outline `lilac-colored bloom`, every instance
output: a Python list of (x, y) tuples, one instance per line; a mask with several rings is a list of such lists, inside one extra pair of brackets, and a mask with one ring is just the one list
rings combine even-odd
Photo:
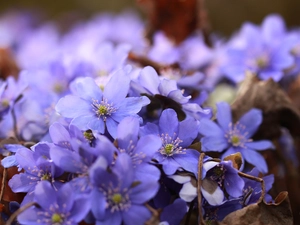
[(149, 99), (146, 97), (125, 97), (128, 93), (130, 80), (121, 71), (113, 75), (105, 87), (103, 92), (96, 84), (92, 78), (81, 78), (74, 81), (71, 86), (73, 95), (68, 95), (59, 100), (56, 106), (56, 110), (64, 117), (72, 119), (71, 124), (76, 126), (82, 130), (86, 130), (90, 129), (93, 131), (103, 134), (106, 128), (112, 137), (116, 137), (117, 127), (118, 123), (124, 118), (128, 116), (137, 116), (136, 114), (140, 111), (143, 106), (149, 104)]
[(155, 124), (147, 123), (141, 130), (142, 135), (149, 134), (154, 134), (161, 138), (162, 142), (162, 146), (156, 153), (153, 158), (160, 164), (163, 166), (163, 170), (167, 175), (171, 175), (175, 173), (177, 169), (183, 169), (191, 172), (196, 173), (197, 169), (197, 164), (199, 156), (199, 152), (195, 150), (188, 148), (193, 142), (197, 135), (197, 125), (196, 120), (192, 118), (188, 118), (180, 122), (178, 120), (176, 112), (172, 109), (167, 109), (162, 112), (159, 122), (158, 126)]
[(225, 191), (230, 196), (234, 198), (238, 198), (238, 197), (242, 196), (242, 191), (244, 186), (244, 182), (242, 178), (238, 175), (238, 171), (232, 165), (232, 161), (213, 162), (215, 161), (208, 161), (203, 164), (203, 168), (202, 183), (201, 190), (202, 194), (209, 204), (213, 206), (222, 204), (225, 199)]
[(15, 156), (18, 163), (20, 167), (24, 169), (24, 173), (17, 174), (12, 177), (9, 182), (9, 185), (14, 192), (28, 192), (33, 191), (36, 185), (41, 181), (46, 180), (51, 182), (55, 186), (59, 186), (60, 182), (55, 179), (62, 175), (63, 171), (53, 163), (50, 159), (49, 150), (49, 146), (44, 143), (40, 143), (32, 147), (32, 150), (25, 148), (21, 148), (17, 151)]
[(131, 224), (142, 225), (151, 217), (151, 213), (143, 204), (151, 199), (156, 193), (158, 189), (158, 183), (151, 181), (136, 181), (134, 178), (134, 171), (131, 157), (125, 153), (120, 153), (117, 158), (114, 167), (111, 168), (112, 172), (106, 170), (99, 164), (94, 164), (90, 174), (90, 178), (96, 188), (92, 192), (92, 211), (98, 225), (109, 224), (119, 225), (123, 222), (125, 224)]
[(223, 157), (239, 152), (242, 154), (244, 160), (257, 167), (260, 172), (267, 173), (268, 170), (266, 162), (262, 155), (256, 151), (259, 151), (274, 148), (272, 142), (268, 141), (269, 140), (253, 141), (251, 138), (257, 130), (262, 121), (262, 111), (257, 109), (252, 109), (243, 115), (237, 123), (233, 124), (232, 122), (232, 118), (230, 106), (228, 103), (222, 102), (217, 104), (217, 118), (218, 124), (217, 124), (210, 120), (206, 119), (201, 119), (199, 127), (199, 132), (204, 136), (201, 140), (203, 151), (214, 151), (222, 153), (223, 151)]
[(239, 82), (243, 80), (246, 70), (250, 71), (258, 75), (261, 79), (265, 80), (272, 77), (275, 81), (279, 81), (283, 76), (285, 70), (291, 67), (294, 63), (294, 59), (290, 53), (290, 51), (285, 45), (284, 39), (286, 35), (285, 26), (281, 17), (277, 15), (271, 15), (265, 18), (260, 28), (247, 22), (244, 26), (243, 26), (239, 34), (229, 43), (227, 55), (228, 59), (222, 70), (228, 78), (235, 82)]
[(160, 178), (160, 172), (156, 166), (149, 164), (153, 157), (156, 152), (161, 148), (162, 142), (159, 136), (152, 134), (144, 135), (139, 138), (139, 130), (140, 128), (139, 123), (139, 119), (135, 117), (127, 117), (121, 121), (118, 127), (117, 135), (117, 139), (118, 149), (121, 153), (125, 152), (131, 157), (133, 166), (135, 169), (135, 175), (138, 180), (147, 180), (152, 179), (156, 181)]
[(173, 101), (178, 104), (177, 108), (181, 109), (186, 115), (193, 117), (198, 120), (205, 117), (210, 119), (211, 115), (211, 109), (202, 109), (198, 104), (189, 102), (191, 96), (183, 96), (182, 90), (178, 89), (176, 81), (167, 79), (161, 79), (153, 68), (147, 65), (141, 72), (136, 83), (132, 82), (133, 89), (135, 89), (138, 93), (143, 94), (154, 97), (158, 101), (163, 101), (160, 103), (163, 109), (170, 107), (173, 107), (165, 103), (164, 101), (169, 101), (169, 102)]
[(87, 214), (90, 209), (89, 201), (83, 196), (79, 197), (75, 197), (69, 184), (65, 184), (57, 191), (52, 187), (50, 182), (45, 181), (41, 181), (36, 187), (34, 191), (34, 200), (40, 207), (35, 206), (28, 209), (22, 213), (18, 216), (18, 220), (21, 224), (28, 225), (41, 224), (45, 225), (52, 224), (60, 224), (62, 225), (77, 224), (83, 220)]

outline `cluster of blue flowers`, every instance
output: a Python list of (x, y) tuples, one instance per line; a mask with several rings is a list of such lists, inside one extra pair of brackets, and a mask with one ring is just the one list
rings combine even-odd
[[(19, 224), (78, 224), (82, 222), (99, 225), (144, 224), (156, 215), (152, 211), (159, 212), (157, 223), (175, 225), (180, 223), (186, 214), (196, 208), (201, 208), (205, 220), (221, 220), (230, 213), (258, 201), (263, 193), (261, 183), (241, 176), (242, 171), (254, 177), (268, 174), (268, 166), (260, 151), (275, 149), (270, 140), (251, 140), (262, 122), (262, 110), (252, 108), (235, 123), (232, 118), (230, 105), (225, 102), (218, 102), (215, 117), (213, 110), (204, 103), (217, 85), (229, 79), (233, 86), (244, 79), (246, 71), (250, 71), (263, 80), (271, 78), (279, 82), (286, 78), (296, 77), (300, 70), (300, 31), (287, 31), (281, 18), (275, 14), (267, 17), (260, 27), (247, 22), (238, 33), (227, 42), (216, 38), (212, 48), (206, 46), (200, 34), (196, 33), (177, 46), (161, 32), (157, 32), (151, 45), (142, 34), (146, 26), (135, 14), (127, 12), (117, 16), (108, 14), (97, 16), (87, 22), (78, 24), (62, 36), (54, 24), (49, 23), (36, 27), (29, 15), (8, 13), (0, 18), (0, 47), (10, 49), (21, 70), (17, 79), (10, 77), (0, 82), (0, 140), (12, 138), (19, 144), (5, 144), (0, 150), (4, 157), (1, 162), (5, 168), (17, 166), (20, 171), (9, 180), (9, 186), (14, 193), (27, 193), (19, 207), (32, 203), (36, 203), (17, 216)], [(164, 65), (159, 71), (150, 66), (143, 67), (128, 57), (130, 52)], [(241, 167), (237, 167), (226, 157), (236, 153), (241, 153)], [(273, 175), (263, 176), (266, 191), (270, 190), (274, 179)], [(218, 152), (220, 160), (206, 156), (199, 162), (201, 152)], [(201, 206), (196, 202), (201, 191)], [(271, 196), (265, 195), (265, 201), (272, 201)], [(167, 66), (176, 63), (177, 67)]]

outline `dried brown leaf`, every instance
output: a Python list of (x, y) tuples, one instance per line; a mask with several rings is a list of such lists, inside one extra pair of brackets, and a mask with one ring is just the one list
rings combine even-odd
[(263, 202), (256, 204), (252, 204), (240, 210), (231, 213), (224, 218), (222, 222), (215, 223), (221, 225), (293, 225), (293, 218), (288, 196), (288, 192), (281, 192), (275, 200), (275, 203), (270, 203), (270, 204)]

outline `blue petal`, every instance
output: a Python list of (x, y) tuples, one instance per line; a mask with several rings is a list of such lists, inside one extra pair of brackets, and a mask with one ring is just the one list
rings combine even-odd
[(75, 152), (73, 152), (69, 150), (57, 147), (54, 147), (50, 149), (50, 154), (51, 158), (55, 164), (56, 165), (61, 168), (68, 172), (77, 173), (84, 173), (87, 168), (81, 161), (81, 157)]
[(84, 115), (92, 115), (93, 113), (92, 109), (91, 102), (89, 102), (80, 98), (81, 97), (71, 95), (67, 95), (59, 100), (55, 107), (55, 109), (58, 113), (64, 117), (69, 118), (73, 118)]
[(25, 169), (25, 171), (31, 171), (30, 168), (32, 168), (36, 165), (36, 161), (34, 159), (33, 155), (33, 151), (30, 150), (25, 148), (21, 148), (23, 149), (19, 149), (15, 155), (16, 157), (16, 159), (19, 164), (21, 168)]
[(96, 225), (120, 225), (122, 221), (122, 216), (120, 211), (116, 211), (113, 213), (110, 212), (110, 210), (106, 210), (106, 212), (105, 216), (103, 220), (96, 221)]
[[(128, 188), (133, 183), (134, 177), (134, 172), (131, 157), (126, 153), (122, 153), (120, 154), (119, 154), (116, 160), (115, 164), (113, 168), (114, 173), (118, 175), (119, 178), (122, 183), (122, 187), (124, 188)], [(127, 177), (126, 178), (126, 179), (123, 178)]]
[(37, 223), (38, 218), (37, 214), (37, 210), (33, 207), (28, 209), (22, 213), (18, 215), (17, 219), (20, 224), (36, 225)]
[(140, 128), (140, 135), (142, 136), (150, 134), (153, 134), (158, 136), (160, 135), (159, 132), (159, 127), (155, 124), (151, 123), (147, 123), (146, 125)]
[[(111, 118), (107, 118), (106, 123), (107, 130), (110, 135), (115, 139), (117, 138), (117, 132), (118, 122), (117, 122), (113, 119)], [(90, 129), (92, 129), (91, 126)]]
[(203, 137), (201, 140), (202, 150), (205, 151), (212, 151), (221, 152), (225, 150), (228, 146), (229, 145), (227, 139), (224, 137), (206, 136), (208, 137)]
[(232, 167), (230, 166), (225, 168), (228, 170), (225, 173), (225, 182), (224, 180), (225, 188), (226, 190), (229, 195), (236, 198), (241, 196), (243, 193), (244, 184), (245, 184), (243, 179), (237, 174), (237, 170), (236, 170)]
[(268, 168), (265, 160), (263, 156), (259, 153), (253, 150), (249, 149), (242, 149), (242, 151), (241, 152), (245, 160), (251, 164), (257, 167), (257, 168), (260, 172), (264, 173), (264, 174), (268, 172)]
[(126, 95), (128, 94), (129, 86), (130, 81), (128, 77), (122, 74), (116, 73), (115, 73), (106, 85), (103, 94), (103, 98), (107, 99), (109, 101), (107, 102), (112, 102), (115, 104), (117, 104), (125, 99)]
[(59, 207), (61, 208), (62, 212), (66, 213), (70, 211), (73, 206), (73, 205), (75, 198), (73, 190), (72, 192), (72, 188), (70, 184), (71, 183), (65, 183), (59, 190), (57, 193), (57, 202)]
[[(225, 134), (224, 132), (217, 124), (210, 120), (205, 118), (201, 119), (199, 125), (199, 130), (200, 134), (204, 135), (205, 136), (224, 136)], [(228, 129), (228, 124), (227, 127)]]
[(244, 145), (251, 149), (258, 150), (262, 150), (273, 149), (275, 148), (271, 141), (263, 140), (259, 141), (256, 141), (244, 143), (246, 144)]
[(10, 155), (12, 156), (8, 156), (1, 160), (1, 163), (4, 168), (10, 168), (8, 167), (18, 166), (19, 164), (16, 159), (15, 155)]
[(35, 183), (31, 178), (33, 177), (26, 173), (21, 173), (19, 174), (15, 174), (9, 181), (9, 183), (8, 183), (13, 192), (18, 193), (18, 192), (22, 192), (26, 193), (32, 191), (39, 180), (38, 178)]
[(174, 156), (174, 160), (180, 165), (180, 167), (187, 171), (197, 174), (198, 170), (198, 163), (200, 154), (198, 151), (190, 149), (185, 150), (185, 154), (178, 154)]
[(142, 155), (146, 155), (146, 158), (142, 161), (147, 161), (151, 160), (151, 159), (155, 153), (159, 150), (162, 145), (162, 141), (161, 140), (158, 136), (152, 135), (145, 135), (147, 136), (142, 136), (138, 142), (135, 149), (135, 153), (139, 154), (140, 152)]
[(180, 122), (179, 125), (179, 132), (178, 136), (182, 141), (179, 146), (186, 147), (192, 144), (193, 140), (194, 141), (198, 134), (198, 125), (195, 119), (193, 118), (186, 118), (186, 119)]
[(124, 149), (126, 150), (129, 146), (130, 142), (131, 144), (135, 144), (137, 142), (139, 130), (139, 119), (135, 117), (126, 117), (126, 118), (122, 120), (118, 126), (117, 131), (117, 139), (119, 148)]
[(34, 197), (37, 203), (46, 211), (50, 211), (50, 206), (56, 204), (57, 197), (57, 193), (53, 188), (51, 185), (51, 183), (47, 181), (41, 181), (36, 187), (34, 193)]
[(149, 98), (148, 98), (144, 96), (140, 97), (130, 97), (123, 99), (123, 100), (118, 106), (118, 111), (112, 114), (111, 116), (115, 121), (119, 122), (123, 119), (128, 116), (135, 116), (141, 110), (143, 106), (148, 105), (150, 102)]
[(91, 209), (93, 213), (93, 214), (97, 220), (100, 220), (104, 218), (106, 207), (107, 204), (106, 199), (102, 192), (100, 192), (96, 189), (93, 189), (92, 193), (91, 194)]
[[(88, 126), (88, 124), (92, 121), (96, 120), (96, 119), (100, 121), (100, 120), (102, 121), (103, 120), (99, 119), (94, 115), (82, 115), (84, 116), (80, 116), (75, 118), (71, 121), (70, 126), (74, 126), (81, 130), (85, 130), (84, 131), (89, 129)], [(103, 133), (104, 131), (104, 122), (103, 124)], [(101, 128), (98, 129), (101, 130)]]
[(158, 182), (149, 181), (145, 181), (132, 188), (130, 194), (129, 198), (133, 204), (143, 204), (148, 201), (155, 196), (159, 188), (159, 186)]
[(248, 138), (252, 137), (255, 132), (256, 132), (262, 121), (262, 111), (257, 109), (252, 109), (246, 113), (240, 118), (239, 122), (243, 125), (245, 126), (245, 132), (247, 132), (247, 134), (245, 136)]
[[(160, 217), (161, 221), (166, 221), (170, 224), (180, 224), (180, 223), (187, 211), (187, 205), (185, 201), (179, 198), (180, 199), (176, 199), (171, 205), (169, 205), (163, 209), (163, 210)], [(175, 212), (177, 213), (174, 213)]]
[(81, 77), (83, 78), (78, 78), (73, 82), (70, 84), (70, 88), (73, 94), (77, 95), (77, 96), (90, 102), (94, 99), (95, 100), (102, 100), (102, 92), (100, 88), (101, 87), (98, 87), (93, 78), (89, 77)]
[(216, 114), (217, 120), (219, 124), (223, 130), (223, 131), (227, 131), (229, 127), (229, 126), (232, 122), (232, 118), (231, 109), (229, 104), (225, 102), (221, 102), (217, 104), (217, 112)]
[(160, 178), (161, 173), (159, 169), (155, 166), (147, 163), (142, 163), (136, 167), (135, 172), (135, 178), (138, 180), (143, 182), (144, 181), (154, 182), (159, 180)]
[(139, 81), (140, 85), (141, 85), (151, 93), (149, 94), (158, 94), (158, 87), (160, 83), (159, 77), (158, 76), (156, 72), (152, 67), (148, 66), (141, 71), (141, 73), (139, 77)]
[(178, 126), (179, 124), (176, 112), (172, 109), (167, 109), (163, 111), (159, 120), (159, 127), (161, 134), (167, 134), (171, 137), (176, 139), (176, 138), (178, 135)]
[(61, 142), (65, 141), (69, 141), (71, 139), (70, 136), (70, 135), (66, 128), (61, 124), (57, 122), (50, 126), (49, 131), (51, 138), (54, 143), (59, 144)]
[(151, 215), (150, 211), (144, 206), (138, 205), (132, 205), (129, 210), (122, 212), (122, 214), (123, 220), (125, 225), (132, 225), (130, 224), (139, 225), (144, 225), (147, 220), (150, 219)]
[[(70, 211), (71, 215), (67, 218), (77, 223), (80, 223), (87, 215), (91, 208), (91, 202), (86, 198), (84, 198), (80, 197), (82, 198), (77, 198), (74, 202), (72, 209)], [(98, 198), (97, 200), (99, 200)], [(99, 202), (98, 203), (99, 205)]]

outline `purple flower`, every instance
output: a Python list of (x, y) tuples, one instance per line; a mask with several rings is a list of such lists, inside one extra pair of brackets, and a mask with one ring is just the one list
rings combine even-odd
[(142, 135), (149, 134), (154, 134), (160, 137), (162, 141), (162, 146), (156, 153), (153, 158), (160, 164), (163, 166), (163, 170), (167, 175), (171, 175), (175, 173), (177, 169), (183, 169), (192, 172), (196, 173), (197, 169), (197, 164), (199, 156), (199, 152), (195, 150), (188, 148), (193, 142), (197, 135), (197, 125), (196, 120), (192, 118), (188, 118), (183, 121), (179, 122), (177, 116), (176, 112), (172, 109), (167, 109), (162, 112), (159, 122), (158, 126), (155, 124), (147, 123), (141, 130)]
[(240, 152), (245, 160), (258, 168), (259, 171), (266, 174), (268, 170), (266, 162), (262, 155), (256, 151), (259, 151), (274, 148), (272, 143), (268, 140), (254, 141), (250, 139), (259, 127), (262, 121), (262, 112), (257, 109), (252, 109), (242, 116), (239, 121), (234, 124), (232, 122), (231, 110), (229, 104), (224, 102), (222, 102), (217, 104), (217, 116), (218, 125), (210, 120), (206, 119), (201, 119), (199, 127), (199, 132), (204, 136), (201, 140), (203, 151), (209, 151), (224, 152), (222, 157), (239, 152)]
[(153, 68), (147, 65), (141, 72), (138, 78), (136, 83), (132, 82), (133, 89), (135, 89), (138, 93), (153, 97), (157, 101), (159, 101), (163, 109), (170, 108), (174, 107), (183, 111), (187, 115), (193, 117), (198, 120), (204, 117), (209, 118), (211, 117), (211, 109), (202, 109), (198, 104), (189, 102), (191, 96), (184, 96), (182, 90), (178, 89), (176, 81), (167, 79), (161, 79)]
[(143, 204), (151, 199), (156, 193), (159, 187), (157, 182), (149, 181), (135, 181), (134, 176), (134, 171), (131, 157), (125, 153), (121, 153), (116, 160), (114, 167), (112, 167), (112, 173), (106, 170), (99, 164), (94, 164), (90, 174), (90, 178), (96, 188), (92, 191), (92, 200), (91, 207), (93, 214), (97, 221), (97, 224), (110, 224), (119, 225), (123, 222), (125, 224), (131, 224), (142, 225), (151, 217), (151, 213)]
[(230, 196), (234, 198), (237, 198), (241, 196), (244, 185), (243, 179), (238, 175), (238, 171), (232, 166), (232, 161), (213, 162), (215, 161), (208, 161), (203, 164), (203, 168), (202, 183), (201, 190), (202, 194), (209, 204), (213, 206), (217, 205), (221, 205), (225, 200), (225, 196), (224, 191)]
[(118, 123), (124, 118), (128, 116), (138, 116), (136, 115), (141, 109), (141, 108), (149, 103), (149, 99), (146, 97), (125, 97), (128, 93), (130, 80), (120, 71), (110, 78), (112, 79), (107, 83), (103, 92), (96, 84), (92, 78), (80, 78), (74, 81), (71, 85), (73, 95), (68, 95), (59, 100), (56, 106), (56, 110), (64, 117), (72, 119), (71, 124), (76, 126), (82, 130), (86, 130), (90, 129), (93, 131), (103, 134), (106, 127), (111, 137), (116, 137), (117, 127)]
[(243, 26), (239, 34), (229, 43), (227, 55), (228, 59), (225, 66), (223, 67), (223, 71), (228, 78), (235, 82), (239, 82), (243, 80), (246, 71), (250, 71), (258, 75), (261, 79), (265, 80), (272, 77), (275, 81), (279, 81), (283, 77), (285, 68), (286, 70), (293, 65), (294, 61), (289, 49), (285, 47), (284, 39), (286, 35), (285, 26), (280, 16), (275, 15), (271, 15), (266, 17), (260, 28), (254, 25), (247, 23)]
[(54, 186), (59, 187), (60, 183), (57, 178), (62, 175), (63, 171), (53, 163), (50, 159), (49, 150), (49, 146), (45, 143), (40, 143), (32, 147), (33, 151), (24, 147), (17, 150), (16, 154), (15, 156), (20, 168), (23, 168), (25, 172), (18, 174), (14, 175), (9, 181), (9, 185), (14, 192), (28, 192), (33, 191), (36, 185), (41, 181), (46, 180), (51, 182)]
[(35, 206), (28, 209), (22, 213), (18, 216), (18, 222), (25, 225), (44, 224), (42, 225), (53, 224), (59, 224), (64, 225), (73, 224), (77, 224), (83, 220), (87, 214), (90, 209), (89, 201), (83, 196), (75, 198), (75, 197), (69, 184), (65, 184), (57, 191), (52, 187), (50, 183), (46, 181), (41, 181), (36, 187), (34, 193), (34, 201), (40, 206), (38, 207)]
[(127, 153), (131, 157), (133, 166), (135, 169), (135, 175), (138, 180), (147, 180), (152, 179), (156, 181), (160, 178), (160, 172), (157, 167), (148, 163), (152, 160), (154, 155), (160, 148), (162, 144), (160, 137), (154, 134), (144, 135), (138, 138), (140, 126), (139, 125), (139, 119), (135, 117), (127, 117), (121, 121), (118, 127), (117, 136), (118, 151), (122, 153)]

